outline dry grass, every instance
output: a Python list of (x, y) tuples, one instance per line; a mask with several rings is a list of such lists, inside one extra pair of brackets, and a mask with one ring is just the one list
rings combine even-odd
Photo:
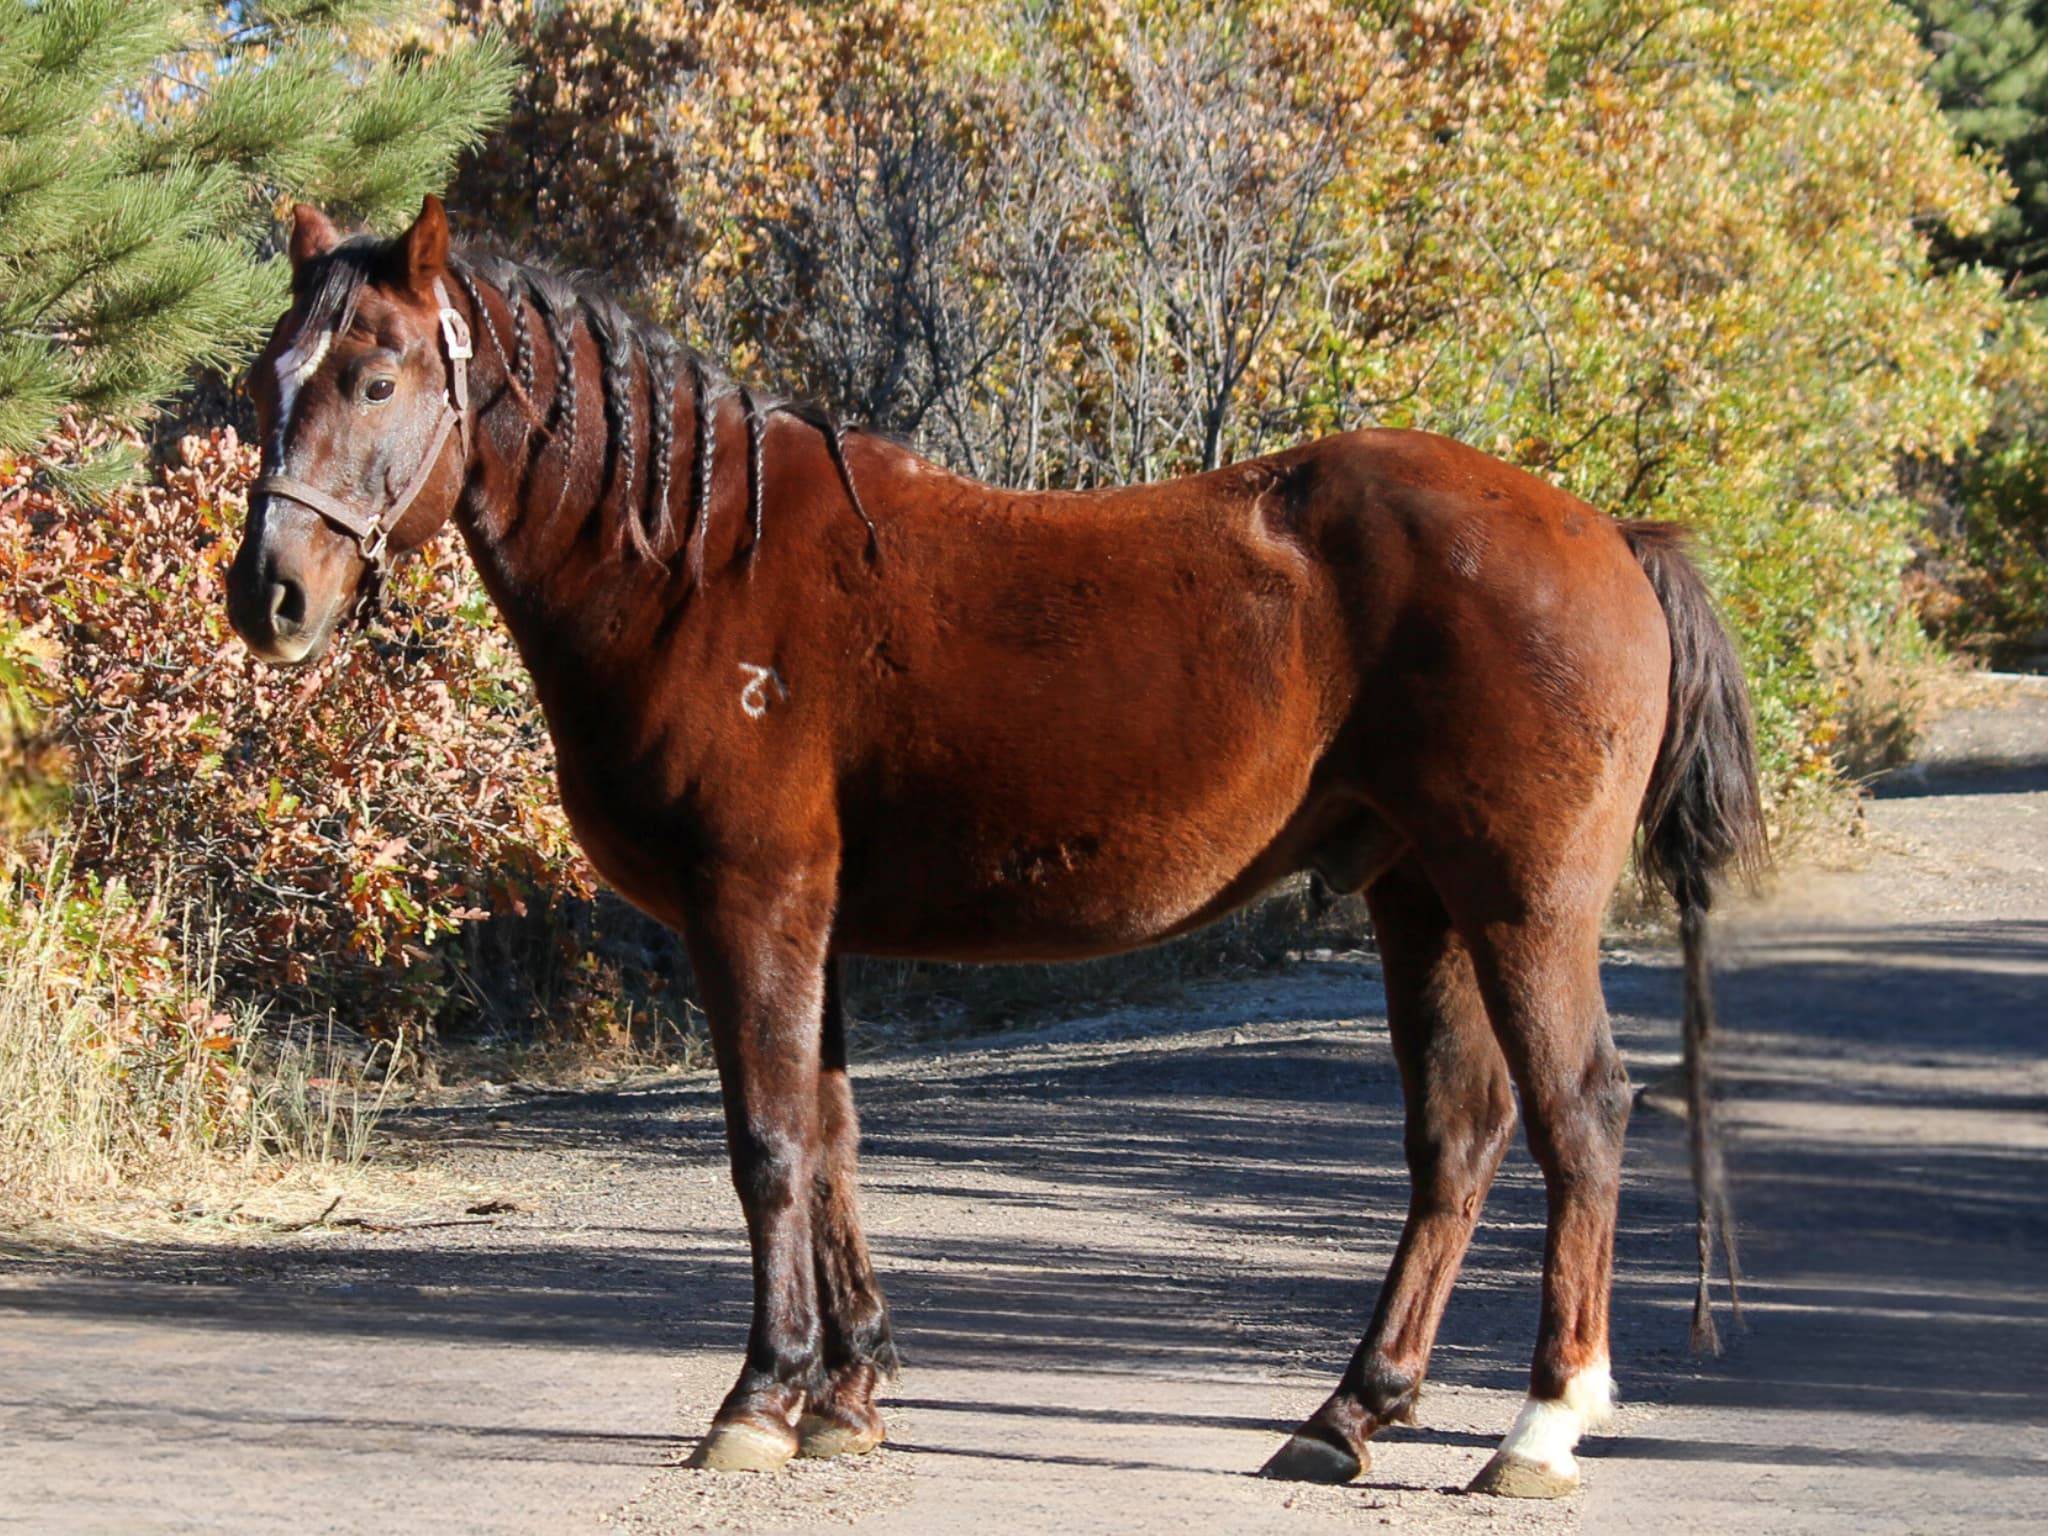
[(1934, 697), (1956, 670), (1953, 663), (1932, 653), (1924, 643), (1909, 637), (1893, 645), (1874, 649), (1868, 641), (1820, 647), (1816, 660), (1834, 679), (1842, 701), (1831, 751), (1844, 776), (1858, 784), (1908, 761), (1920, 738)]
[(163, 940), (159, 909), (116, 886), (87, 888), (75, 880), (58, 853), (31, 874), (19, 870), (0, 892), (0, 1223), (37, 1224), (138, 1203), (175, 1208), (194, 1190), (217, 1191), (224, 1182), (268, 1186), (332, 1177), (362, 1164), (402, 1053), (402, 1044), (366, 1046), (334, 1028), (273, 1030), (251, 1012), (233, 1018), (218, 1007), (211, 944), (179, 951)]

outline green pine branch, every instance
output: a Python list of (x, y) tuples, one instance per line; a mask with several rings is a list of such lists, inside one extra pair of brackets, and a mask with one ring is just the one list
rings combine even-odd
[(277, 210), (296, 199), (318, 202), (342, 218), (393, 219), (445, 181), (456, 157), (501, 118), (514, 74), (509, 52), (493, 39), (457, 39), (433, 50), (398, 41), (394, 28), (419, 27), (442, 43), (434, 0), (278, 0), (230, 5), (189, 0), (0, 0), (0, 451), (30, 449), (68, 408), (131, 422), (181, 387), (195, 368), (237, 368), (284, 301), (285, 278), (275, 258)]

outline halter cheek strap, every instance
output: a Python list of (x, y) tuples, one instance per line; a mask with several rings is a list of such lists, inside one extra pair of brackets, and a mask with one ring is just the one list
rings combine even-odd
[(451, 431), (459, 433), (463, 464), (467, 466), (471, 448), (467, 362), (474, 354), (468, 322), (451, 304), (443, 282), (437, 279), (433, 288), (439, 309), (439, 338), (450, 376), (439, 419), (427, 447), (404, 488), (380, 510), (369, 514), (318, 488), (283, 473), (268, 473), (252, 484), (251, 492), (298, 503), (351, 535), (379, 583), (389, 563), (388, 536), (421, 493), (437, 468)]

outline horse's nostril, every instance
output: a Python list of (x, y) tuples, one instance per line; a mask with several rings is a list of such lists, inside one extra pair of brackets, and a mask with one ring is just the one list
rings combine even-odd
[(269, 613), (274, 628), (285, 629), (295, 628), (303, 623), (305, 616), (304, 591), (298, 583), (286, 578), (279, 577), (273, 579), (269, 589)]

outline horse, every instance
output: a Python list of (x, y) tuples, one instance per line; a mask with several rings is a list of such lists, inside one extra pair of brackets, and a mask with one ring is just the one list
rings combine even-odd
[(1380, 1427), (1413, 1417), (1435, 1332), (1520, 1106), (1549, 1197), (1540, 1315), (1525, 1404), (1473, 1489), (1552, 1498), (1578, 1486), (1577, 1440), (1610, 1413), (1609, 1296), (1629, 1079), (1609, 1033), (1598, 970), (1602, 918), (1634, 847), (1680, 911), (1701, 1263), (1694, 1332), (1712, 1334), (1708, 1273), (1727, 1219), (1706, 1119), (1707, 917), (1718, 885), (1764, 848), (1749, 699), (1736, 652), (1673, 526), (1614, 520), (1524, 470), (1420, 431), (1358, 430), (1168, 483), (1074, 492), (1003, 490), (948, 472), (892, 439), (747, 389), (589, 285), (452, 246), (444, 207), (430, 196), (404, 235), (345, 237), (315, 208), (293, 210), (291, 300), (249, 376), (264, 447), (227, 593), (231, 622), (258, 658), (287, 665), (314, 657), (375, 593), (388, 565), (455, 522), (531, 676), (556, 752), (561, 802), (584, 852), (610, 886), (682, 935), (710, 1023), (733, 1178), (751, 1245), (753, 1304), (744, 1362), (691, 1464), (736, 1471), (870, 1451), (886, 1437), (875, 1393), (899, 1366), (889, 1314), (862, 1231), (839, 963), (848, 955), (1040, 963), (1100, 956), (1188, 934), (1304, 870), (1367, 902), (1383, 967), (1388, 1028), (1403, 1088), (1411, 1204), (1375, 1313), (1336, 1389), (1262, 1467), (1269, 1476), (1337, 1483), (1361, 1476)]

